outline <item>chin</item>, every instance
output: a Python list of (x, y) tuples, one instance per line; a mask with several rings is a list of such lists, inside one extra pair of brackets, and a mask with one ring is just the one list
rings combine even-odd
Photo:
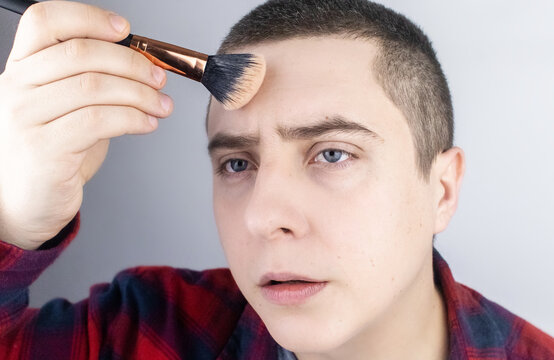
[(321, 321), (298, 313), (289, 315), (270, 315), (270, 319), (262, 318), (269, 332), (276, 342), (286, 349), (295, 353), (326, 353), (338, 348), (343, 344), (349, 340), (348, 332), (343, 323), (338, 319), (330, 319), (328, 315)]

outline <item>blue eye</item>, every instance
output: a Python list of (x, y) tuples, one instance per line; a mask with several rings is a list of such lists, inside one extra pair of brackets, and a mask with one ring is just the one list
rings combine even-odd
[(346, 160), (350, 157), (350, 154), (344, 151), (339, 150), (335, 149), (329, 149), (321, 152), (316, 156), (315, 161), (326, 162), (331, 163), (335, 163)]
[(225, 170), (228, 172), (233, 173), (245, 171), (248, 167), (248, 161), (241, 159), (230, 159), (232, 160), (228, 160), (225, 164)]

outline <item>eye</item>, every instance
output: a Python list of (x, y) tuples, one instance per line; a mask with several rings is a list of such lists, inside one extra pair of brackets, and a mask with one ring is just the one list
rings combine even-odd
[(230, 173), (236, 173), (241, 172), (247, 170), (249, 162), (243, 159), (230, 159), (224, 164), (225, 170), (226, 171)]
[(321, 162), (336, 163), (344, 161), (350, 158), (351, 154), (345, 151), (334, 149), (329, 149), (322, 151), (315, 157), (314, 161), (317, 162)]

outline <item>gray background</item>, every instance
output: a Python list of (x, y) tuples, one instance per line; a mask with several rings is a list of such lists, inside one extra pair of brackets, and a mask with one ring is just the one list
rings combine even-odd
[[(456, 114), (456, 144), (465, 149), (468, 164), (458, 211), (447, 231), (439, 235), (437, 247), (449, 263), (457, 280), (471, 286), (554, 336), (554, 218), (554, 147), (553, 143), (554, 123), (554, 31), (551, 20), (554, 9), (554, 1), (525, 1), (477, 0), (453, 2), (434, 0), (386, 0), (384, 4), (403, 13), (420, 25), (432, 40), (451, 86)], [(145, 136), (126, 136), (113, 140), (107, 159), (100, 171), (85, 187), (81, 231), (75, 241), (32, 287), (32, 305), (37, 306), (54, 297), (61, 296), (76, 301), (86, 296), (91, 284), (111, 280), (118, 271), (130, 266), (159, 264), (196, 269), (227, 266), (219, 244), (211, 207), (211, 173), (203, 124), (208, 95), (200, 84), (170, 74), (166, 90), (176, 103), (174, 115), (162, 121), (157, 132)], [(132, 32), (213, 54), (231, 25), (262, 0), (239, 1), (217, 0), (203, 1), (175, 0), (158, 3), (144, 0), (124, 1), (91, 0), (90, 3), (118, 12), (131, 20)], [(2, 65), (9, 53), (19, 17), (0, 10), (0, 58)]]

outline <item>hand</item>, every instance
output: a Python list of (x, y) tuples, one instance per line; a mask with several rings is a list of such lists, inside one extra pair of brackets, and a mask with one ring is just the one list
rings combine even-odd
[(81, 207), (84, 185), (97, 171), (106, 157), (110, 138), (127, 134), (145, 134), (154, 131), (158, 125), (157, 118), (169, 116), (173, 107), (172, 99), (158, 91), (165, 85), (165, 73), (136, 51), (113, 43), (124, 39), (129, 33), (129, 24), (125, 19), (99, 8), (74, 2), (60, 1), (49, 1), (33, 5), (22, 16), (5, 71), (0, 76), (0, 239), (25, 249), (35, 249), (53, 237), (71, 221)]

